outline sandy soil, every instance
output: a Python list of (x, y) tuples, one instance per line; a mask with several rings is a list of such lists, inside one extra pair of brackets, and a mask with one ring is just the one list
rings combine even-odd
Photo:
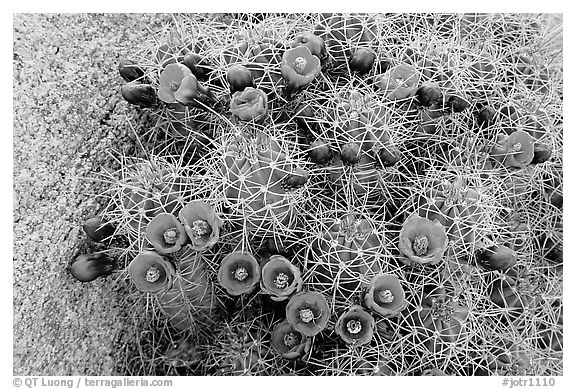
[(127, 309), (126, 284), (122, 277), (111, 277), (84, 284), (73, 279), (68, 271), (69, 263), (78, 253), (90, 250), (81, 227), (83, 220), (97, 213), (101, 206), (95, 197), (104, 186), (89, 179), (103, 167), (113, 168), (113, 161), (108, 151), (114, 149), (128, 152), (132, 144), (126, 118), (136, 112), (120, 97), (119, 90), (122, 81), (116, 70), (119, 60), (128, 55), (148, 33), (145, 24), (153, 30), (159, 28), (165, 17), (140, 15), (39, 15), (15, 14), (14, 19), (13, 65), (14, 73), (14, 151), (13, 246), (14, 362), (13, 371), (15, 375), (104, 375), (121, 374), (124, 345), (130, 342), (132, 327)]

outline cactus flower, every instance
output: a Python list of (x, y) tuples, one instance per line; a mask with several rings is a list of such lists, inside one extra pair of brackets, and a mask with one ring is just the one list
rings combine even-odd
[(261, 275), (260, 286), (263, 293), (271, 295), (272, 300), (277, 301), (282, 301), (288, 299), (291, 294), (300, 291), (302, 287), (302, 282), (301, 273), (299, 269), (284, 257), (280, 255), (274, 255), (263, 265)]
[(190, 245), (193, 249), (199, 251), (211, 248), (218, 240), (220, 232), (223, 222), (210, 205), (201, 200), (197, 200), (189, 203), (182, 208), (179, 213), (179, 218), (191, 242)]
[(384, 73), (376, 76), (375, 81), (381, 92), (383, 92), (388, 100), (395, 100), (402, 99), (413, 96), (416, 91), (420, 76), (414, 67), (405, 64), (401, 64), (389, 69)]
[(164, 257), (153, 251), (144, 251), (137, 255), (131, 262), (128, 267), (128, 271), (132, 281), (138, 290), (148, 293), (161, 293), (169, 290), (172, 286), (175, 269)]
[(192, 74), (191, 70), (183, 64), (177, 64), (173, 63), (167, 65), (163, 70), (160, 75), (159, 81), (158, 98), (166, 103), (173, 103), (177, 102), (175, 94), (180, 88), (185, 77), (193, 75)]
[(367, 289), (364, 299), (365, 305), (369, 308), (385, 317), (390, 317), (398, 315), (407, 305), (405, 298), (405, 293), (396, 275), (390, 274), (380, 274), (373, 277)]
[(445, 227), (437, 220), (433, 221), (419, 216), (413, 216), (405, 221), (399, 235), (399, 243), (398, 247), (401, 253), (413, 262), (423, 264), (435, 264), (442, 260), (445, 251), (448, 245), (448, 239)]
[(369, 344), (373, 336), (375, 325), (375, 319), (359, 305), (353, 305), (350, 309), (339, 317), (336, 323), (335, 328), (336, 333), (348, 344), (354, 347), (356, 347)]
[(311, 349), (312, 338), (308, 337), (293, 329), (288, 321), (284, 320), (274, 326), (271, 336), (271, 344), (273, 349), (283, 358), (290, 360), (303, 357), (309, 353)]
[(314, 336), (320, 332), (326, 327), (330, 314), (330, 308), (326, 299), (321, 293), (310, 291), (308, 292), (299, 292), (291, 297), (286, 307), (286, 316), (287, 320), (291, 326), (305, 336)]
[(231, 295), (238, 296), (238, 295), (252, 293), (260, 280), (261, 274), (260, 266), (255, 258), (250, 254), (239, 251), (235, 251), (227, 255), (222, 259), (218, 273), (218, 280), (221, 286)]
[(313, 55), (308, 47), (304, 46), (299, 46), (292, 49), (285, 51), (282, 58), (281, 73), (286, 82), (287, 91), (290, 95), (294, 92), (298, 91), (309, 85), (314, 78), (318, 76), (321, 70), (321, 66), (319, 58)]
[(230, 102), (230, 111), (239, 119), (243, 121), (249, 121), (253, 120), (256, 122), (260, 122), (265, 118), (268, 108), (268, 98), (266, 93), (262, 90), (250, 87), (246, 87), (243, 91), (238, 91), (234, 93)]
[(291, 47), (294, 48), (301, 46), (305, 46), (310, 50), (311, 54), (319, 58), (323, 63), (327, 57), (327, 52), (325, 44), (323, 39), (313, 33), (308, 31), (303, 33), (296, 36), (293, 42), (291, 42)]
[(508, 151), (504, 162), (505, 166), (520, 168), (524, 167), (531, 163), (534, 157), (534, 145), (531, 136), (526, 132), (519, 130), (509, 135), (504, 144)]
[(72, 264), (70, 270), (73, 277), (82, 282), (89, 282), (101, 277), (109, 275), (116, 267), (116, 263), (108, 256), (102, 253), (95, 253), (91, 254), (83, 254), (78, 256)]
[(206, 107), (214, 105), (216, 101), (212, 92), (208, 89), (200, 85), (196, 77), (192, 73), (183, 78), (178, 89), (174, 93), (174, 97), (178, 103), (183, 105), (202, 109), (206, 109)]
[(161, 213), (154, 217), (148, 224), (146, 228), (146, 236), (155, 249), (160, 254), (168, 254), (180, 251), (188, 239), (185, 228), (174, 215), (167, 213)]

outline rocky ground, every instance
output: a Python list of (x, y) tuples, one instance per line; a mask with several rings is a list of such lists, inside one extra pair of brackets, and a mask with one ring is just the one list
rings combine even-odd
[(18, 375), (103, 375), (122, 374), (119, 361), (125, 357), (122, 345), (130, 342), (134, 326), (129, 315), (126, 283), (122, 274), (84, 284), (71, 277), (68, 270), (71, 260), (78, 254), (89, 250), (81, 225), (85, 219), (97, 213), (102, 205), (96, 197), (106, 185), (91, 180), (102, 168), (114, 168), (113, 152), (130, 152), (134, 144), (127, 118), (136, 111), (121, 98), (119, 91), (122, 81), (116, 69), (120, 59), (128, 55), (151, 31), (160, 27), (167, 16), (160, 15), (73, 15), (15, 14), (13, 18), (14, 32), (13, 51), (14, 89), (13, 160), (13, 230), (14, 234), (13, 251), (14, 357), (13, 374)]

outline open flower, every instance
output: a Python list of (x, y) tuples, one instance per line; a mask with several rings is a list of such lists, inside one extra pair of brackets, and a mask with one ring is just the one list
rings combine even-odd
[(321, 60), (325, 60), (327, 56), (327, 52), (326, 47), (324, 41), (321, 37), (314, 34), (313, 32), (308, 31), (303, 33), (296, 36), (293, 42), (291, 42), (291, 47), (293, 48), (301, 46), (306, 46), (310, 50), (311, 54), (317, 57)]
[(312, 54), (309, 48), (305, 46), (298, 46), (284, 52), (282, 60), (281, 73), (286, 82), (286, 87), (289, 92), (297, 91), (307, 86), (320, 73), (321, 69), (320, 59)]
[(525, 131), (518, 130), (509, 135), (505, 142), (505, 146), (507, 149), (507, 154), (504, 162), (505, 166), (520, 168), (527, 166), (531, 162), (534, 157), (534, 145), (531, 136)]
[(220, 228), (224, 223), (215, 213), (212, 207), (203, 201), (199, 200), (189, 203), (180, 210), (179, 218), (183, 225), (185, 230), (191, 241), (191, 247), (195, 250), (201, 251), (210, 248), (218, 241)]
[(152, 244), (157, 252), (161, 254), (167, 254), (179, 252), (188, 239), (185, 229), (174, 215), (167, 213), (161, 213), (154, 217), (148, 224), (146, 228), (146, 237)]
[(425, 218), (417, 216), (413, 216), (405, 221), (399, 235), (399, 250), (411, 261), (422, 264), (435, 264), (442, 260), (443, 256), (448, 244), (448, 237), (444, 226), (437, 220), (431, 221)]
[(128, 266), (128, 270), (132, 281), (138, 290), (149, 293), (160, 293), (168, 290), (171, 288), (175, 271), (174, 267), (160, 255), (153, 251), (144, 251), (137, 255)]
[(367, 344), (371, 341), (374, 332), (375, 324), (374, 318), (359, 305), (354, 305), (346, 312), (341, 315), (337, 321), (335, 327), (336, 333), (347, 343), (355, 347)]
[(390, 317), (395, 316), (407, 306), (407, 304), (404, 291), (396, 275), (390, 274), (380, 274), (373, 277), (368, 287), (364, 300), (367, 307), (380, 314), (385, 317)]
[(262, 90), (250, 87), (247, 87), (242, 91), (235, 92), (232, 97), (230, 104), (230, 111), (241, 120), (245, 121), (249, 121), (253, 120), (257, 122), (261, 121), (266, 115), (268, 107), (268, 98), (266, 93)]
[(310, 351), (312, 338), (308, 337), (293, 329), (288, 321), (284, 320), (274, 326), (271, 337), (271, 344), (274, 350), (282, 357), (289, 360), (298, 358), (306, 355)]
[(321, 293), (310, 291), (308, 292), (300, 292), (291, 297), (286, 307), (286, 318), (292, 327), (304, 335), (309, 336), (314, 336), (320, 332), (325, 328), (329, 318), (330, 310), (327, 300)]
[(301, 271), (284, 257), (280, 255), (272, 255), (269, 260), (262, 268), (262, 274), (260, 282), (262, 292), (271, 295), (272, 300), (277, 301), (282, 301), (287, 299), (292, 293), (301, 291), (302, 285)]
[(256, 259), (250, 254), (239, 251), (235, 251), (225, 256), (220, 265), (218, 273), (218, 280), (221, 286), (223, 286), (229, 294), (236, 296), (249, 293), (254, 290), (260, 279), (260, 267)]
[(378, 86), (388, 99), (392, 100), (403, 99), (414, 95), (417, 89), (419, 79), (419, 75), (415, 68), (409, 65), (404, 64), (400, 64), (388, 70), (384, 73), (376, 77), (376, 81)]
[(175, 94), (180, 88), (185, 77), (193, 75), (192, 74), (191, 70), (186, 66), (182, 64), (177, 64), (173, 63), (166, 66), (163, 70), (160, 75), (159, 81), (158, 98), (166, 103), (173, 103), (177, 102)]

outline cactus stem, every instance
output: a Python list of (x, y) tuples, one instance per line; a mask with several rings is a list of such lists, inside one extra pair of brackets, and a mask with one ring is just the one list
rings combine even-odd
[(296, 335), (292, 332), (288, 332), (290, 333), (285, 334), (283, 340), (285, 345), (289, 347), (292, 347), (296, 345), (297, 343), (297, 339)]
[(394, 301), (394, 297), (391, 291), (387, 289), (379, 292), (378, 296), (381, 302), (384, 303), (391, 303)]
[(179, 233), (177, 228), (169, 228), (164, 232), (163, 237), (166, 243), (169, 244), (175, 244), (179, 237)]
[(154, 266), (152, 266), (147, 270), (146, 275), (146, 281), (152, 283), (157, 281), (160, 277), (160, 273), (159, 269)]
[(362, 325), (360, 321), (354, 319), (347, 322), (346, 327), (349, 333), (354, 334), (358, 334), (362, 329)]
[(301, 309), (299, 313), (300, 317), (304, 323), (308, 323), (313, 320), (314, 316), (313, 312), (309, 309), (308, 308), (304, 309)]
[(279, 289), (283, 289), (287, 287), (289, 278), (288, 277), (285, 273), (279, 273), (277, 276), (273, 281), (275, 286)]
[(418, 235), (414, 240), (412, 245), (415, 253), (420, 256), (420, 255), (424, 255), (428, 252), (429, 242), (429, 241), (427, 237), (423, 235)]
[(243, 267), (240, 267), (234, 271), (234, 278), (240, 281), (241, 281), (245, 280), (248, 276), (248, 274), (247, 270)]

